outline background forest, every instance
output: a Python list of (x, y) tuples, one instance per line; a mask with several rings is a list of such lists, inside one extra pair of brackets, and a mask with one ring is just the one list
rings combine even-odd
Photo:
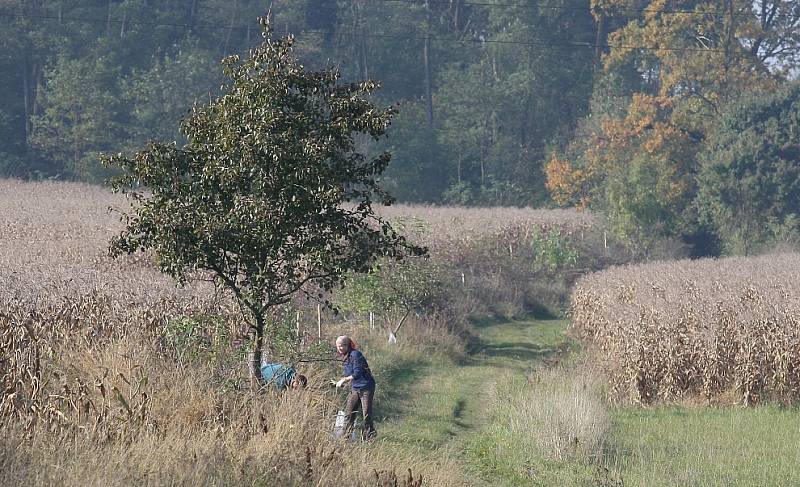
[(471, 205), (578, 206), (606, 215), (611, 230), (641, 257), (657, 255), (669, 241), (690, 255), (747, 254), (778, 243), (794, 244), (800, 232), (800, 94), (796, 81), (800, 42), (800, 2), (794, 0), (635, 1), (631, 0), (470, 1), (456, 0), (180, 0), (164, 2), (149, 0), (0, 0), (0, 176), (101, 182), (110, 174), (99, 163), (99, 154), (132, 151), (152, 139), (182, 143), (178, 122), (193, 104), (215, 95), (221, 82), (220, 60), (227, 55), (244, 54), (261, 40), (257, 17), (269, 11), (277, 34), (293, 33), (298, 54), (308, 67), (338, 66), (346, 82), (374, 78), (383, 84), (375, 99), (381, 105), (399, 104), (400, 112), (382, 148), (364, 140), (364, 151), (390, 149), (394, 155), (383, 183), (399, 201)]

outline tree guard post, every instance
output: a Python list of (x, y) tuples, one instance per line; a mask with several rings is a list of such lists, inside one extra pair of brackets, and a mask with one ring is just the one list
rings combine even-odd
[(321, 314), (321, 306), (319, 303), (317, 306), (317, 314), (318, 334), (318, 338), (322, 338)]

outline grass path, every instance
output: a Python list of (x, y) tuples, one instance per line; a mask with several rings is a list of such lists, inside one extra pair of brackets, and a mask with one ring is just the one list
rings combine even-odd
[(421, 455), (429, 460), (455, 463), (467, 485), (488, 485), (488, 481), (478, 469), (474, 451), (470, 449), (471, 440), (482, 428), (491, 414), (489, 394), (497, 380), (510, 374), (526, 375), (535, 366), (556, 358), (570, 346), (563, 332), (566, 322), (558, 320), (521, 320), (519, 321), (487, 322), (474, 326), (478, 336), (470, 346), (466, 359), (457, 364), (444, 360), (424, 365), (409, 363), (393, 363), (386, 372), (379, 391), (377, 415), (380, 421), (378, 426), (382, 447)]
[[(425, 363), (397, 361), (382, 365), (377, 406), (379, 440), (369, 448), (380, 448), (386, 455), (401, 456), (398, 466), (420, 464), (414, 471), (430, 471), (441, 465), (438, 480), (426, 485), (493, 486), (537, 485), (715, 486), (800, 485), (800, 429), (797, 422), (799, 410), (772, 405), (754, 408), (657, 406), (648, 408), (624, 407), (610, 409), (613, 421), (601, 467), (567, 462), (538, 464), (540, 482), (527, 477), (497, 449), (490, 422), (493, 417), (491, 392), (499, 380), (508, 384), (509, 376), (524, 378), (535, 368), (566, 355), (571, 343), (564, 333), (566, 322), (555, 320), (521, 320), (485, 323), (474, 326), (477, 336), (464, 360), (460, 364), (442, 359)], [(608, 477), (597, 476), (605, 467)]]

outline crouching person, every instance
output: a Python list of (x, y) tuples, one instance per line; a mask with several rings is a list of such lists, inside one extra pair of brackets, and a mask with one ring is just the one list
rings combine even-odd
[(339, 336), (336, 341), (336, 345), (339, 356), (343, 358), (343, 377), (336, 382), (336, 387), (339, 388), (349, 384), (351, 389), (346, 402), (345, 411), (346, 423), (344, 436), (349, 438), (352, 432), (357, 412), (360, 407), (364, 421), (364, 426), (361, 439), (372, 439), (376, 434), (373, 419), (373, 403), (376, 384), (365, 357), (356, 347), (355, 343), (347, 336)]
[(282, 391), (288, 388), (304, 388), (307, 384), (307, 378), (303, 375), (297, 373), (294, 367), (278, 363), (262, 363), (260, 369), (261, 377), (265, 384), (274, 386), (278, 391)]

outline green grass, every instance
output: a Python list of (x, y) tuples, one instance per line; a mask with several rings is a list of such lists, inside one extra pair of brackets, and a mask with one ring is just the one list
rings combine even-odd
[(464, 482), (470, 485), (486, 485), (494, 474), (479, 461), (475, 440), (491, 419), (490, 395), (499, 379), (510, 374), (523, 379), (538, 363), (563, 354), (570, 342), (563, 335), (564, 321), (485, 321), (475, 325), (476, 336), (469, 346), (467, 357), (457, 363), (441, 355), (404, 362), (400, 354), (379, 358), (374, 367), (379, 382), (376, 409), (380, 439), (375, 447), (390, 450), (397, 450), (457, 461), (462, 466)]
[(665, 407), (645, 409), (637, 408), (626, 408), (615, 411), (613, 432), (605, 464), (621, 476), (625, 485), (658, 486), (725, 486), (800, 485), (800, 411), (772, 406), (763, 406), (749, 409), (735, 407), (721, 408), (695, 408)]
[(464, 359), (457, 362), (444, 356), (407, 356), (399, 352), (372, 358), (379, 382), (376, 406), (380, 439), (372, 446), (383, 453), (455, 466), (462, 477), (455, 485), (524, 486), (530, 485), (641, 486), (717, 486), (800, 485), (800, 410), (767, 406), (755, 408), (693, 408), (671, 407), (646, 408), (630, 407), (611, 409), (612, 426), (601, 456), (590, 461), (581, 458), (549, 459), (537, 453), (529, 438), (514, 436), (502, 426), (507, 419), (495, 406), (493, 391), (505, 396), (537, 386), (526, 379), (538, 369), (565, 357), (578, 348), (564, 334), (566, 322), (562, 320), (522, 320), (514, 321), (485, 321), (474, 325), (475, 336)]

